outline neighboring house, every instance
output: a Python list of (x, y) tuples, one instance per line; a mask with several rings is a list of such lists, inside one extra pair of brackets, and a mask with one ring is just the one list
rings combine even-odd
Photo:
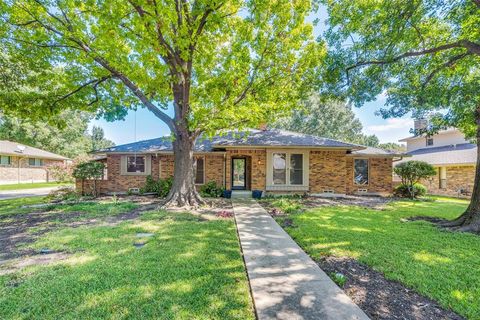
[[(469, 195), (473, 187), (477, 154), (477, 148), (475, 144), (470, 143), (458, 129), (450, 128), (449, 129), (440, 131), (436, 134), (429, 136), (422, 135), (409, 137), (399, 141), (407, 143), (407, 154), (412, 156), (406, 160), (413, 160), (424, 161), (434, 166), (437, 171), (437, 175), (423, 182), (428, 187), (428, 193), (444, 195)], [(415, 122), (418, 129), (423, 123)]]
[[(392, 190), (392, 160), (400, 156), (386, 151), (298, 133), (278, 130), (250, 130), (249, 133), (228, 132), (224, 135), (215, 137), (211, 140), (198, 138), (194, 154), (196, 161), (195, 184), (201, 185), (214, 180), (218, 185), (230, 190), (261, 190), (267, 193), (305, 193), (325, 195), (365, 194), (388, 195)], [(96, 152), (96, 154), (106, 156), (107, 178), (97, 182), (101, 193), (125, 192), (143, 186), (148, 175), (154, 178), (166, 178), (173, 175), (174, 161), (171, 139), (164, 137), (117, 146)], [(77, 188), (81, 188), (81, 182), (77, 180)]]
[(40, 149), (20, 144), (12, 141), (0, 140), (0, 184), (8, 184), (32, 182), (46, 182), (54, 180), (49, 175), (48, 166), (56, 164), (65, 164), (68, 158)]

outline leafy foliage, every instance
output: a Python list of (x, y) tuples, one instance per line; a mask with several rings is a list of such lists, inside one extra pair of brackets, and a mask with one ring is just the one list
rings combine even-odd
[(394, 195), (399, 197), (410, 198), (416, 198), (420, 197), (425, 196), (427, 192), (427, 188), (423, 185), (419, 183), (416, 183), (412, 185), (403, 184), (403, 183), (394, 188)]
[(220, 186), (217, 185), (215, 181), (209, 181), (200, 187), (200, 195), (204, 197), (221, 197), (223, 194), (224, 188)]
[(73, 171), (73, 177), (84, 180), (87, 179), (100, 179), (103, 175), (105, 167), (105, 166), (102, 162), (96, 161), (89, 161), (77, 164)]
[(66, 156), (70, 158), (74, 158), (80, 155), (84, 155), (88, 152), (95, 149), (97, 145), (103, 147), (114, 146), (113, 142), (105, 138), (102, 130), (101, 135), (97, 133), (101, 128), (93, 126), (91, 135), (88, 130), (88, 124), (92, 117), (90, 114), (73, 110), (64, 110), (56, 117), (51, 119), (47, 122), (42, 120), (33, 120), (26, 117), (16, 117), (0, 113), (0, 139), (8, 140), (35, 147)]
[(163, 198), (167, 196), (172, 186), (173, 179), (170, 177), (166, 179), (160, 179), (156, 180), (150, 175), (146, 177), (146, 181), (145, 186), (140, 189), (140, 194), (147, 193), (154, 193), (158, 195), (159, 197)]
[(337, 1), (323, 0), (328, 7), (329, 19), (329, 29), (326, 34), (329, 43), (332, 50), (329, 56), (331, 67), (327, 75), (338, 92), (347, 96), (357, 105), (374, 100), (379, 93), (387, 94), (386, 108), (379, 111), (385, 117), (398, 117), (411, 113), (418, 115), (440, 110), (436, 115), (432, 131), (447, 125), (459, 127), (470, 137), (474, 137), (476, 129), (475, 115), (480, 105), (480, 97), (478, 90), (480, 83), (480, 2), (475, 0), (445, 1), (390, 1), (386, 2), (341, 0)]
[(272, 201), (272, 205), (275, 207), (279, 208), (283, 213), (288, 214), (292, 214), (301, 212), (303, 210), (303, 206), (299, 200), (297, 199), (285, 197), (281, 197)]
[(434, 167), (428, 163), (421, 161), (417, 161), (413, 160), (400, 163), (394, 167), (394, 172), (400, 177), (402, 182), (401, 187), (398, 191), (402, 195), (405, 188), (410, 192), (410, 196), (413, 198), (417, 196), (417, 193), (421, 193), (425, 187), (423, 186), (416, 188), (415, 185), (419, 183), (421, 179), (425, 179), (432, 176), (436, 175), (437, 173)]
[(80, 197), (73, 187), (63, 187), (52, 191), (47, 195), (46, 199), (51, 202), (68, 201), (76, 201), (80, 199)]
[[(112, 120), (122, 118), (129, 108), (146, 107), (171, 128), (177, 125), (164, 111), (174, 100), (175, 90), (185, 90), (189, 101), (177, 100), (175, 112), (178, 118), (187, 121), (191, 131), (198, 130), (210, 133), (236, 125), (246, 128), (268, 119), (273, 113), (289, 109), (305, 91), (304, 87), (311, 87), (325, 55), (325, 45), (314, 40), (312, 25), (304, 21), (315, 5), (308, 1), (293, 2), (286, 0), (273, 2), (245, 1), (225, 1), (217, 3), (209, 1), (181, 2), (178, 7), (172, 2), (154, 2), (90, 1), (88, 5), (65, 0), (53, 2), (29, 2), (19, 5), (10, 1), (3, 1), (0, 24), (1, 42), (5, 52), (2, 56), (6, 83), (0, 96), (1, 106), (7, 112), (39, 118), (56, 114), (65, 109), (72, 108), (93, 111)], [(23, 76), (19, 77), (11, 70), (20, 70)]]
[(71, 165), (65, 164), (52, 164), (54, 165), (49, 165), (47, 169), (52, 178), (56, 181), (61, 183), (68, 182), (73, 182), (73, 169)]

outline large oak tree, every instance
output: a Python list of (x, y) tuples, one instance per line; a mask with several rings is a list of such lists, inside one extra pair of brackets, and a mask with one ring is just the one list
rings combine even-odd
[[(1, 5), (1, 45), (8, 53), (2, 57), (3, 64), (13, 65), (19, 72), (2, 76), (7, 85), (0, 97), (1, 108), (8, 112), (31, 117), (53, 116), (65, 108), (79, 108), (100, 113), (111, 119), (121, 118), (129, 108), (145, 107), (168, 126), (172, 133), (175, 158), (174, 183), (167, 202), (173, 205), (196, 205), (202, 201), (194, 188), (192, 159), (194, 145), (200, 135), (209, 136), (227, 129), (243, 129), (267, 121), (273, 115), (293, 107), (306, 92), (311, 90), (317, 70), (324, 56), (324, 45), (313, 38), (313, 26), (304, 20), (315, 6), (309, 1), (276, 0), (272, 1), (248, 0), (57, 0), (2, 0)], [(169, 105), (173, 105), (174, 114), (171, 118), (165, 111)]]
[(457, 126), (469, 137), (477, 141), (478, 150), (475, 181), (470, 205), (463, 214), (445, 225), (464, 231), (480, 232), (480, 0), (404, 0), (378, 1), (324, 0), (329, 12), (329, 29), (326, 34), (331, 48), (330, 57), (332, 66), (328, 74), (333, 82), (338, 92), (346, 95), (358, 105), (373, 99), (384, 91), (387, 96), (386, 108), (380, 111), (385, 117), (406, 115), (411, 112), (415, 115), (431, 112), (439, 112), (434, 120), (433, 131), (445, 126)]

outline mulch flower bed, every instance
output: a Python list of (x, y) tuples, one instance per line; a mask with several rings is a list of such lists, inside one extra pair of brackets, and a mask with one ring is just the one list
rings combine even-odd
[(326, 257), (316, 262), (327, 274), (336, 273), (340, 273), (346, 276), (347, 280), (343, 288), (345, 292), (367, 315), (373, 319), (396, 319), (429, 320), (446, 319), (459, 320), (464, 318), (453, 312), (442, 308), (438, 303), (419, 294), (412, 290), (408, 289), (398, 282), (386, 279), (382, 274), (359, 262), (350, 258)]

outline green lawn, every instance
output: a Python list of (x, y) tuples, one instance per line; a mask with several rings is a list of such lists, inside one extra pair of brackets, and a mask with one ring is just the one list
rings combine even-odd
[[(188, 213), (181, 214), (162, 211), (145, 212), (140, 218), (113, 225), (103, 225), (61, 228), (45, 234), (36, 242), (28, 246), (35, 249), (48, 248), (72, 254), (65, 260), (61, 260), (48, 265), (28, 267), (9, 275), (0, 276), (0, 318), (5, 319), (219, 319), (254, 319), (254, 315), (246, 275), (233, 220), (204, 220)], [(102, 209), (109, 208), (111, 215), (130, 208), (112, 209), (126, 204), (105, 203), (97, 205), (77, 205), (68, 207), (62, 206), (53, 208), (52, 212), (73, 210), (85, 212), (86, 215), (103, 217), (107, 216)], [(136, 238), (138, 232), (154, 233), (152, 238)], [(132, 244), (144, 241), (145, 246), (138, 250)], [(3, 218), (12, 219), (11, 213), (3, 212)], [(0, 217), (4, 210), (0, 202)], [(11, 211), (16, 206), (10, 202)]]
[(0, 185), (0, 191), (21, 190), (27, 189), (44, 188), (48, 187), (65, 186), (73, 186), (73, 184), (66, 183), (48, 182), (43, 182), (39, 183), (26, 183), (14, 184)]
[(449, 308), (470, 319), (480, 319), (480, 236), (442, 231), (427, 222), (401, 222), (402, 218), (421, 215), (452, 219), (461, 213), (469, 203), (463, 200), (442, 198), (440, 202), (417, 202), (404, 201), (392, 203), (384, 211), (354, 207), (333, 207), (312, 209), (303, 213), (297, 213), (289, 216), (293, 221), (293, 227), (287, 227), (286, 231), (314, 258), (329, 255), (353, 257), (379, 271), (383, 272), (387, 278), (396, 280), (439, 302), (442, 306)]

